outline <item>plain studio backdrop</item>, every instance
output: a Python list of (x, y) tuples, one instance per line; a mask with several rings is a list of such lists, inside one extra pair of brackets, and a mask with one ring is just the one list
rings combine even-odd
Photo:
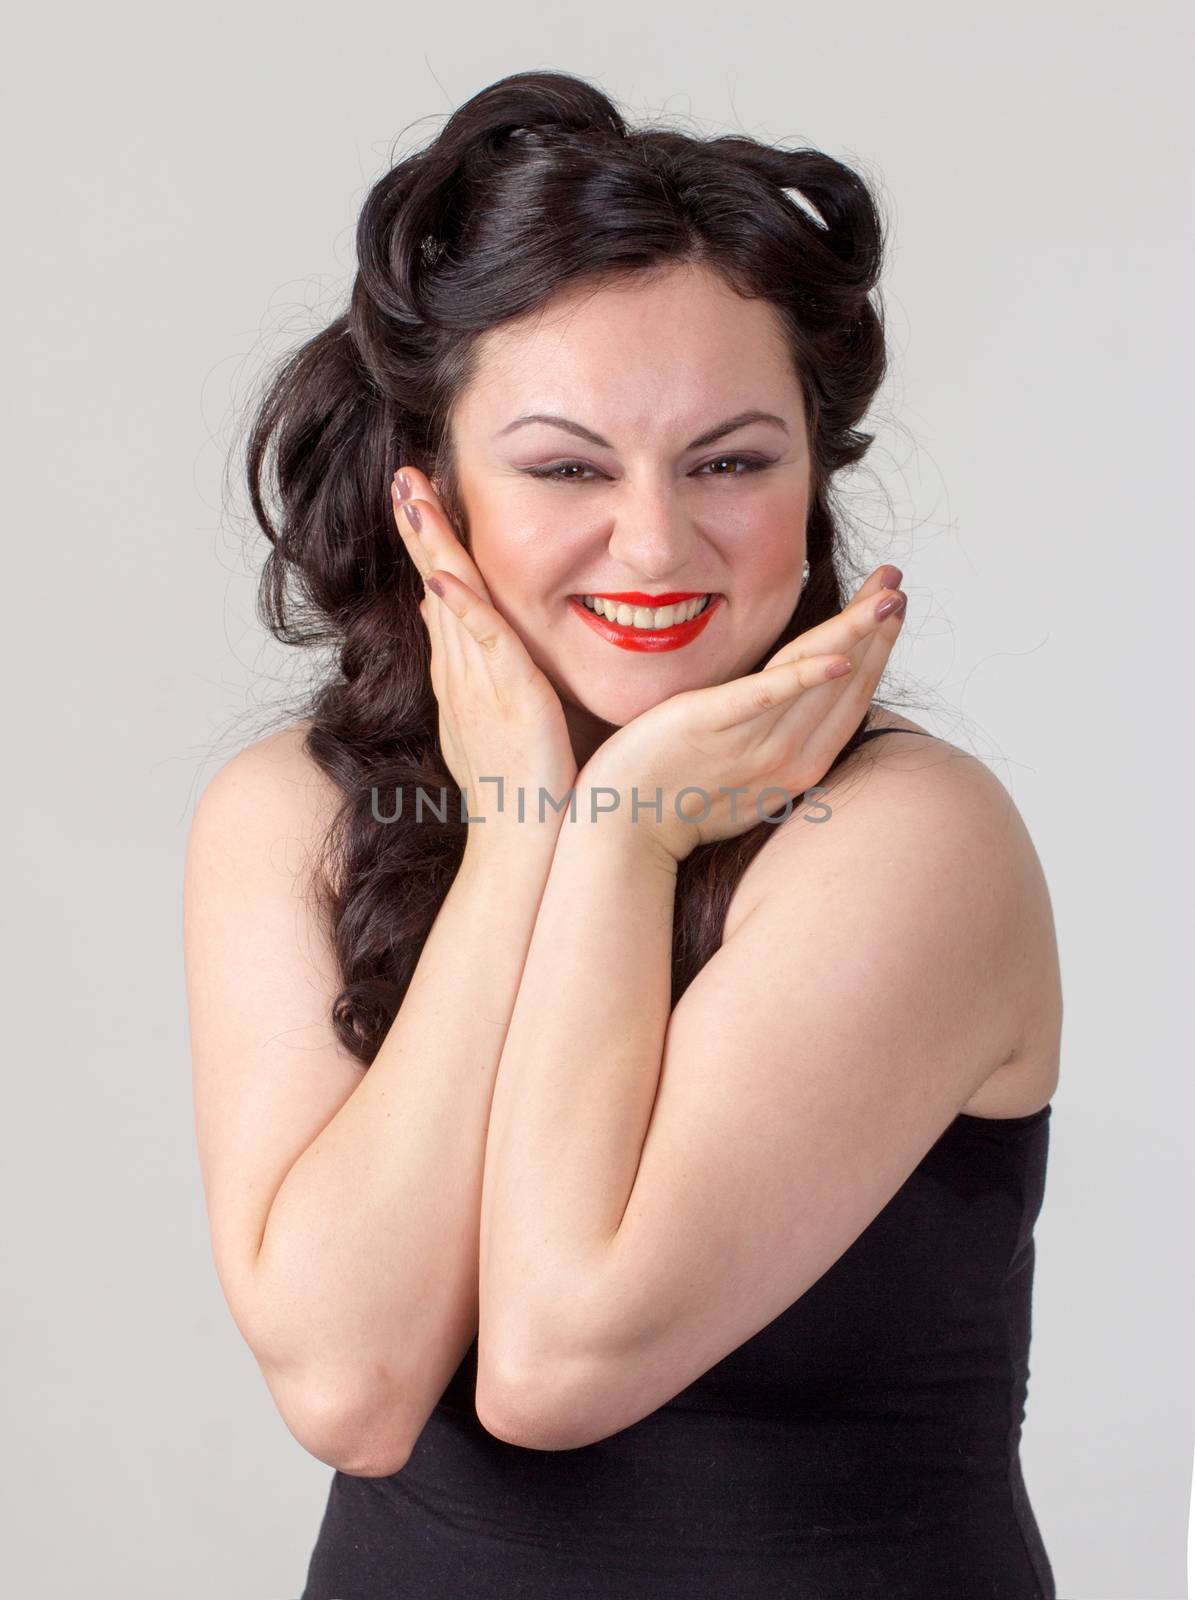
[(1192, 1457), (1190, 978), (1178, 939), (1189, 922), (1191, 523), (1186, 496), (1192, 431), (1190, 9), (1176, 4), (970, 8), (927, 4), (542, 7), (216, 4), (68, 6), (9, 18), (4, 76), (5, 536), (8, 721), (8, 1099), (4, 1121), (8, 1261), (5, 1590), (27, 1598), (290, 1600), (299, 1593), (332, 1473), (291, 1438), (224, 1304), (211, 1260), (194, 1137), (181, 940), (184, 841), (196, 793), (297, 682), (294, 656), (264, 637), (253, 615), (253, 580), (266, 548), (223, 461), (262, 367), (339, 311), (354, 271), (354, 221), (367, 189), (391, 161), (428, 140), (460, 102), (509, 72), (552, 67), (590, 77), (636, 121), (671, 116), (691, 131), (821, 147), (874, 180), (893, 230), (885, 284), (893, 369), (873, 418), (877, 443), (846, 489), (863, 548), (904, 568), (910, 608), (890, 682), (913, 716), (993, 765), (1027, 820), (1053, 891), (1066, 994), (1063, 1057), (1041, 1219), (1024, 1472), (1066, 1600), (1173, 1600), (1183, 1594)]

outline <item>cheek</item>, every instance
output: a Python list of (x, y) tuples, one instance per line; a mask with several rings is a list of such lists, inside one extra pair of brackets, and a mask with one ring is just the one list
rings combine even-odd
[(799, 586), (804, 552), (804, 537), (787, 518), (769, 529), (755, 526), (728, 559), (729, 581), (733, 589), (773, 593), (781, 604), (789, 590)]
[(495, 600), (516, 613), (526, 613), (543, 601), (558, 598), (565, 586), (569, 557), (558, 527), (553, 530), (522, 518), (510, 517), (497, 524), (492, 522), (473, 529), (471, 542), (472, 556)]
[[(803, 492), (794, 492), (794, 484), (779, 479), (757, 491), (747, 491), (743, 499), (731, 508), (716, 535), (730, 579), (755, 587), (762, 583), (784, 586), (791, 579), (798, 584), (805, 551), (805, 533), (808, 517), (808, 495)], [(718, 525), (711, 523), (711, 532)]]

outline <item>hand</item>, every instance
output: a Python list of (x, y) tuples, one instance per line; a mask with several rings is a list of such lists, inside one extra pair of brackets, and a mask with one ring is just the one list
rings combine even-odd
[[(783, 807), (785, 795), (798, 795), (819, 782), (865, 715), (903, 622), (903, 606), (877, 620), (876, 605), (896, 595), (899, 599), (900, 570), (886, 565), (873, 573), (843, 611), (787, 643), (756, 673), (721, 684), (676, 694), (624, 725), (599, 748), (580, 777), (587, 789), (599, 784), (619, 791), (618, 813), (649, 846), (659, 847), (676, 863), (701, 844), (741, 834)], [(686, 794), (676, 806), (678, 791), (691, 786), (699, 792)], [(661, 792), (660, 819), (654, 809), (657, 787)], [(725, 795), (722, 788), (745, 791)]]
[[(577, 766), (561, 702), (547, 677), (534, 663), (519, 637), (496, 609), (479, 572), (445, 514), (428, 479), (412, 467), (401, 468), (411, 493), (402, 499), (396, 473), (392, 488), (394, 516), (403, 543), (425, 581), (434, 580), (443, 589), (421, 599), (418, 609), (431, 637), (431, 682), (439, 707), (440, 745), (450, 773), (469, 798), (469, 817), (485, 816), (484, 833), (491, 832), (490, 822), (517, 820), (518, 787), (524, 788), (527, 824), (538, 822), (540, 785), (559, 802), (575, 782)], [(419, 526), (416, 530), (406, 510), (413, 506)], [(545, 804), (545, 819), (553, 819), (553, 810)], [(482, 783), (501, 776), (505, 783)]]

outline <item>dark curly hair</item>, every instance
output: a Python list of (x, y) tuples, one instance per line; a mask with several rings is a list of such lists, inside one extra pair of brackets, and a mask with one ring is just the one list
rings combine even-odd
[[(417, 609), (423, 585), (393, 528), (389, 483), (397, 465), (409, 462), (437, 481), (446, 513), (467, 542), (449, 426), (455, 401), (472, 378), (478, 335), (539, 306), (562, 289), (674, 263), (706, 263), (743, 296), (764, 298), (780, 315), (804, 397), (812, 461), (806, 548), (811, 572), (798, 609), (752, 670), (784, 643), (843, 609), (844, 534), (830, 494), (833, 474), (861, 460), (874, 437), (857, 429), (884, 377), (887, 359), (878, 283), (884, 250), (882, 217), (865, 181), (846, 165), (813, 149), (786, 151), (736, 136), (698, 138), (661, 126), (631, 129), (601, 90), (571, 74), (531, 71), (497, 81), (457, 109), (430, 145), (401, 161), (370, 189), (357, 226), (358, 267), (347, 310), (276, 368), (254, 413), (246, 455), (253, 514), (272, 545), (261, 576), (258, 615), (281, 642), (334, 645), (338, 665), (311, 694), (306, 749), (343, 797), (326, 839), (317, 880), (343, 982), (332, 1011), (337, 1037), (359, 1062), (371, 1063), (389, 1029), (464, 850), (467, 823), (375, 820), (373, 791), (457, 789), (440, 753), (428, 638)], [(680, 865), (674, 922), (673, 1005), (717, 947), (733, 889), (773, 829), (763, 820), (745, 834), (696, 848)], [(862, 723), (834, 764), (856, 749)]]

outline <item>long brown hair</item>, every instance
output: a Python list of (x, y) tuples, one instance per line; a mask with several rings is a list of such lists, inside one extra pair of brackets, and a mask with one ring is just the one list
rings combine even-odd
[[(337, 1036), (361, 1063), (371, 1063), (395, 1015), (464, 850), (467, 829), (450, 804), (444, 824), (411, 815), (379, 822), (376, 795), (458, 793), (440, 753), (426, 631), (417, 611), (423, 585), (393, 529), (389, 481), (398, 464), (410, 463), (437, 480), (446, 512), (466, 540), (468, 525), (457, 482), (449, 422), (455, 400), (472, 378), (479, 334), (540, 305), (562, 289), (675, 263), (699, 262), (716, 271), (741, 295), (767, 299), (780, 316), (803, 392), (812, 459), (807, 551), (811, 572), (798, 611), (750, 670), (756, 670), (780, 645), (843, 609), (847, 555), (831, 485), (836, 472), (861, 460), (873, 439), (858, 427), (886, 373), (886, 346), (878, 287), (884, 247), (882, 218), (866, 182), (853, 169), (814, 149), (785, 151), (738, 136), (699, 138), (665, 127), (630, 128), (604, 92), (572, 74), (534, 71), (501, 79), (459, 107), (430, 145), (399, 162), (371, 188), (356, 227), (358, 268), (347, 310), (278, 366), (254, 414), (246, 456), (253, 514), (272, 545), (261, 576), (258, 614), (284, 643), (333, 645), (336, 666), (311, 694), (306, 749), (344, 797), (326, 839), (320, 882), (343, 985), (332, 1010)], [(732, 839), (698, 847), (680, 864), (674, 921), (673, 1005), (718, 945), (732, 890), (773, 829), (765, 820)], [(837, 760), (855, 749), (862, 723)]]

